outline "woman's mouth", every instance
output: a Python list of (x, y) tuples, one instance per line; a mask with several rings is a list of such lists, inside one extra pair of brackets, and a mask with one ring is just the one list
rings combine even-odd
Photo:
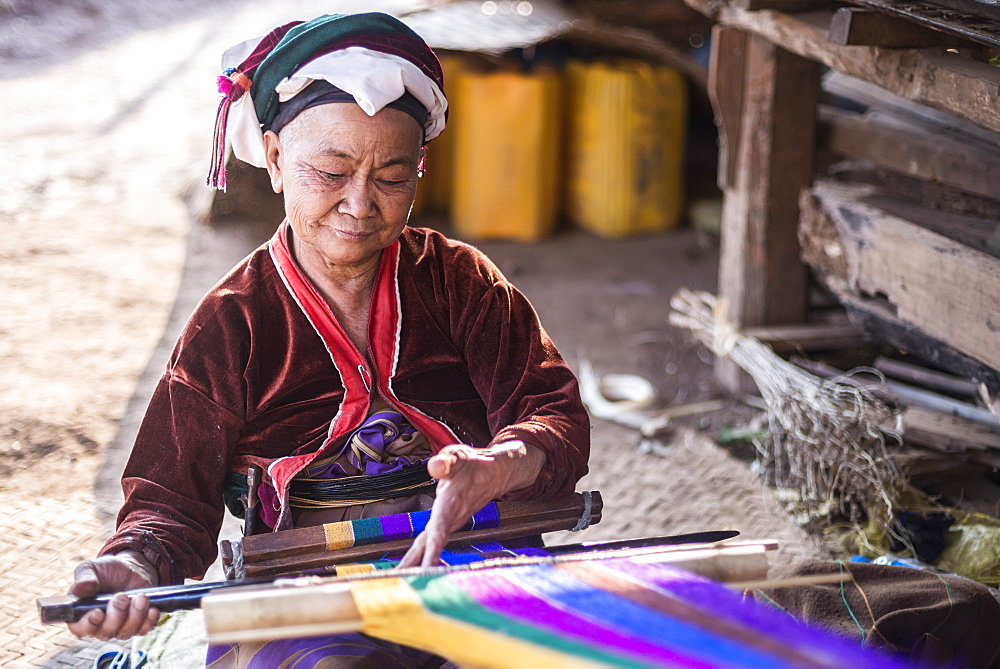
[(334, 231), (337, 236), (350, 241), (362, 241), (372, 236), (375, 232), (371, 231), (357, 231), (341, 229), (335, 229)]

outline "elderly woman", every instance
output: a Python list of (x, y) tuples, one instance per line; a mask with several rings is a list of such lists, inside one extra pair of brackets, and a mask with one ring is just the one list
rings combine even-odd
[[(444, 127), (446, 106), (440, 64), (424, 42), (398, 20), (383, 14), (328, 16), (284, 27), (228, 51), (215, 147), (220, 161), (228, 132), (237, 156), (267, 169), (274, 190), (283, 194), (286, 217), (272, 239), (234, 268), (201, 302), (188, 323), (153, 396), (123, 478), (125, 497), (116, 532), (96, 558), (77, 567), (72, 593), (80, 596), (199, 579), (214, 559), (227, 489), (254, 464), (267, 471), (261, 495), (265, 520), (273, 529), (432, 507), (431, 521), (404, 557), (403, 565), (434, 565), (449, 536), (490, 500), (548, 498), (569, 494), (586, 470), (590, 426), (573, 376), (540, 325), (530, 304), (480, 251), (430, 230), (407, 227), (425, 147)], [(383, 477), (415, 471), (418, 479), (438, 481), (434, 497), (381, 490), (357, 506), (312, 510), (296, 507), (295, 482), (366, 474)], [(150, 631), (159, 616), (146, 599), (121, 597), (69, 627), (76, 635), (125, 638)], [(219, 163), (212, 178), (224, 184)], [(396, 657), (386, 666), (409, 666)], [(389, 657), (381, 646), (371, 656)]]

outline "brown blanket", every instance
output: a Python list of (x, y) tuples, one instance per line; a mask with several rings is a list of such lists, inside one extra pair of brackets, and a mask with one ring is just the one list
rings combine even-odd
[(771, 579), (809, 575), (839, 573), (842, 569), (853, 575), (854, 583), (817, 585), (753, 591), (754, 597), (785, 609), (795, 617), (823, 626), (841, 635), (857, 639), (864, 644), (894, 651), (923, 665), (978, 668), (1000, 668), (1000, 605), (986, 586), (958, 576), (938, 574), (907, 567), (809, 560), (792, 566), (772, 569), (769, 575)]

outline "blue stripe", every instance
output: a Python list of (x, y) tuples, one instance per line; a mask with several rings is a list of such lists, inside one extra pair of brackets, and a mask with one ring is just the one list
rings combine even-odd
[(721, 667), (793, 667), (779, 657), (754, 651), (723, 637), (718, 636), (685, 622), (677, 620), (613, 594), (593, 587), (552, 566), (538, 565), (533, 567), (516, 567), (504, 570), (504, 577), (553, 605), (557, 605), (584, 617), (592, 617), (595, 624), (643, 639), (650, 643), (690, 655), (703, 661), (716, 663)]
[(464, 530), (478, 528), (494, 528), (500, 526), (500, 520), (498, 511), (495, 502), (491, 502), (474, 514), (470, 522), (465, 525), (462, 529)]

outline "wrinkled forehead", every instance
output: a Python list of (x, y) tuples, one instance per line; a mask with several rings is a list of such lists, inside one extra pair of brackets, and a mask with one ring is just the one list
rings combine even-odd
[(338, 155), (359, 160), (368, 157), (376, 157), (379, 162), (403, 160), (414, 163), (423, 140), (423, 129), (411, 115), (396, 109), (384, 108), (371, 117), (356, 103), (342, 102), (325, 104), (307, 109), (298, 115), (283, 128), (279, 136), (283, 145), (297, 153), (307, 153), (315, 156)]

